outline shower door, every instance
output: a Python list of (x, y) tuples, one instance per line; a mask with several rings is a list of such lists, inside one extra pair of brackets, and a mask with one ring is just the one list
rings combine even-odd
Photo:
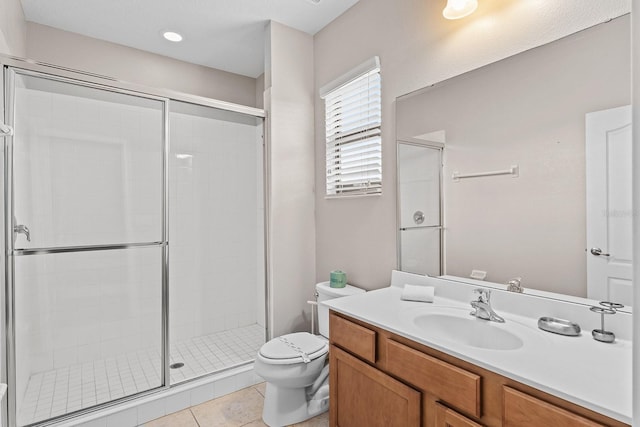
[(164, 341), (166, 333), (163, 318), (166, 283), (164, 266), (166, 262), (165, 197), (165, 141), (166, 101), (160, 98), (144, 97), (103, 87), (5, 67), (5, 121), (14, 128), (14, 137), (5, 139), (5, 242), (6, 258), (9, 407), (10, 422), (22, 426), (40, 422), (165, 385)]

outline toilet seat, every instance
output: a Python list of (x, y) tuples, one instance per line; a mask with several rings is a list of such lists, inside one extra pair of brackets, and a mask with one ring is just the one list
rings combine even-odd
[(298, 332), (284, 335), (273, 339), (264, 344), (259, 351), (259, 355), (266, 363), (275, 364), (288, 364), (307, 363), (324, 355), (328, 352), (328, 345), (326, 341), (316, 336), (306, 332)]

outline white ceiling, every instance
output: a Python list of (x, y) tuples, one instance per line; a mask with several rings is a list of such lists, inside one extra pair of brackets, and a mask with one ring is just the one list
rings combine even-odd
[[(190, 62), (256, 78), (264, 72), (264, 29), (270, 19), (313, 35), (359, 1), (357, 0), (320, 0), (318, 4), (313, 0), (21, 0), (26, 20)], [(161, 34), (168, 30), (181, 33), (185, 39), (179, 43), (173, 43), (165, 40)]]

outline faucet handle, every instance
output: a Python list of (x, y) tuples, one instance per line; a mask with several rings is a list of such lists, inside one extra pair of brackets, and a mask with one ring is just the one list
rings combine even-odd
[(516, 277), (511, 279), (507, 282), (507, 290), (511, 292), (523, 293), (523, 288), (521, 282), (522, 282), (522, 278), (520, 277)]
[(476, 288), (472, 291), (476, 294), (478, 294), (478, 301), (489, 303), (491, 294), (491, 290), (483, 288)]

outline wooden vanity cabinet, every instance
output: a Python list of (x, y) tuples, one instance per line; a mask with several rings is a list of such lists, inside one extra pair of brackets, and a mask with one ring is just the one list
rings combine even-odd
[(398, 426), (445, 427), (585, 427), (603, 426), (620, 427), (628, 425), (525, 385), (382, 329), (331, 311), (330, 318), (330, 426), (335, 427), (381, 427)]
[(421, 396), (419, 392), (336, 347), (332, 346), (330, 353), (331, 396), (332, 402), (339, 402), (333, 408), (331, 425), (342, 427), (420, 427), (420, 414)]

